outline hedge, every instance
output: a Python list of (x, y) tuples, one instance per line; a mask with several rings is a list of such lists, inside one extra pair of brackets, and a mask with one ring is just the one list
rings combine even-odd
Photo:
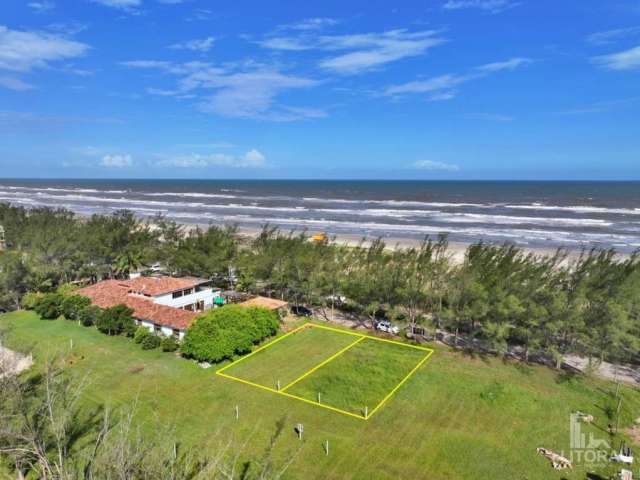
[(275, 334), (279, 326), (278, 316), (275, 312), (261, 307), (245, 307), (238, 305), (228, 305), (223, 307), (211, 310), (196, 319), (186, 333), (181, 349), (183, 355), (200, 361), (217, 362), (231, 358), (235, 355), (247, 353), (251, 350), (252, 346), (267, 337)]

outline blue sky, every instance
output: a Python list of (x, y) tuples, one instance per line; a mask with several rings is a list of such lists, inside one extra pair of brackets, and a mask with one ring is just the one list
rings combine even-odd
[(640, 179), (640, 0), (549, 1), (545, 0), (302, 1), (106, 0), (4, 0), (0, 14), (0, 177), (202, 178), (600, 179)]

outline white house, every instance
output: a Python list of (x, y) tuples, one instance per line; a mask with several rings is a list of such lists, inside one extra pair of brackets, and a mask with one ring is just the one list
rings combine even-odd
[(212, 288), (209, 281), (200, 278), (188, 277), (151, 276), (151, 277), (138, 276), (127, 280), (106, 280), (78, 290), (77, 294), (85, 296), (91, 299), (92, 303), (102, 308), (106, 308), (121, 304), (126, 305), (131, 308), (138, 324), (146, 327), (151, 331), (168, 336), (173, 336), (178, 339), (182, 339), (186, 331), (198, 313), (210, 308), (214, 305), (214, 298), (220, 294), (220, 290)]

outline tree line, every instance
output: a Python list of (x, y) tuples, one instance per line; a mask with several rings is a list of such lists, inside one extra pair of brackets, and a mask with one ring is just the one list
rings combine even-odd
[(534, 353), (559, 362), (565, 354), (579, 354), (595, 360), (635, 361), (640, 347), (640, 259), (638, 252), (621, 258), (613, 249), (590, 249), (573, 256), (561, 249), (552, 255), (537, 255), (512, 245), (473, 244), (467, 248), (463, 262), (453, 262), (446, 236), (428, 239), (416, 247), (390, 249), (381, 239), (353, 248), (333, 242), (313, 243), (305, 232), (285, 232), (267, 225), (252, 239), (242, 236), (235, 227), (211, 225), (207, 228), (187, 228), (161, 216), (144, 222), (127, 211), (82, 218), (64, 209), (39, 208), (31, 209), (0, 204), (0, 222), (5, 228), (9, 248), (0, 258), (0, 309), (18, 308), (25, 293), (54, 291), (62, 283), (120, 277), (158, 261), (174, 275), (193, 275), (209, 278), (222, 287), (269, 295), (313, 307), (328, 318), (334, 315), (347, 316), (368, 324), (382, 317), (430, 332), (443, 331), (481, 343), (497, 354), (515, 350), (526, 360)]

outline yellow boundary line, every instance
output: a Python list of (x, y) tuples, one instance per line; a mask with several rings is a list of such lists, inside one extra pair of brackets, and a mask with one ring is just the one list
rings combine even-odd
[(294, 380), (279, 391), (286, 391), (290, 387), (294, 385), (308, 376), (320, 368), (333, 360), (337, 357), (345, 352), (366, 338), (363, 336), (356, 340), (326, 359), (298, 378)]
[[(316, 406), (362, 420), (369, 420), (399, 389), (432, 355), (435, 350), (428, 348), (376, 337), (311, 323), (307, 323), (268, 343), (222, 368), (216, 371), (216, 374), (229, 379), (267, 391), (298, 400)], [(365, 339), (402, 346), (427, 352), (426, 356), (422, 359), (418, 363), (367, 415), (360, 415), (298, 396), (284, 391), (332, 361)], [(358, 337), (358, 339), (323, 361), (290, 383), (280, 390), (268, 387), (224, 373), (225, 370), (239, 363), (282, 340), (306, 328), (317, 328)]]

